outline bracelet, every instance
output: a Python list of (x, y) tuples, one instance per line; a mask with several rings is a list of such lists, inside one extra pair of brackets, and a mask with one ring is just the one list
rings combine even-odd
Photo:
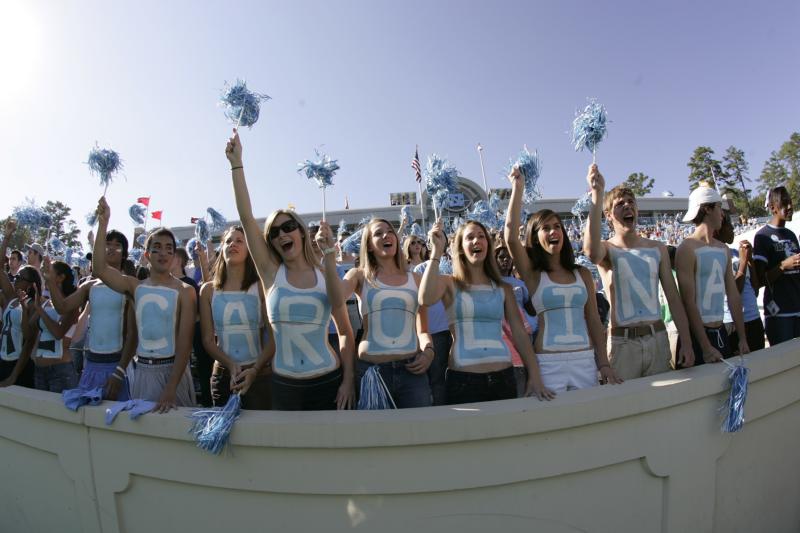
[(234, 167), (231, 167), (231, 171), (238, 169), (243, 169), (243, 166), (238, 166)]
[(441, 255), (439, 258), (433, 257), (431, 257), (431, 260), (437, 263), (440, 261), (441, 261)]
[(111, 377), (116, 379), (119, 381), (124, 381), (124, 378), (120, 376), (115, 372), (116, 373), (111, 374)]
[(337, 251), (335, 247), (329, 247), (331, 248), (326, 248), (322, 250), (323, 254), (324, 255), (328, 255), (336, 252)]
[(115, 371), (119, 371), (122, 375), (125, 375), (125, 369), (119, 365), (117, 365)]

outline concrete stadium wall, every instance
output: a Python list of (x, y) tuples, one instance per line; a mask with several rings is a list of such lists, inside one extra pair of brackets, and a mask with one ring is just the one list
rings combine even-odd
[(748, 356), (751, 375), (744, 430), (736, 434), (721, 434), (718, 410), (727, 394), (728, 382), (724, 365), (713, 365), (567, 394), (548, 404), (529, 399), (392, 412), (291, 413), (247, 411), (235, 425), (232, 453), (216, 457), (197, 449), (189, 437), (188, 409), (164, 415), (147, 415), (133, 422), (122, 412), (112, 427), (105, 426), (103, 405), (70, 413), (56, 395), (12, 386), (0, 392), (0, 532), (320, 531), (553, 532), (777, 532), (800, 531), (800, 344), (798, 340)]

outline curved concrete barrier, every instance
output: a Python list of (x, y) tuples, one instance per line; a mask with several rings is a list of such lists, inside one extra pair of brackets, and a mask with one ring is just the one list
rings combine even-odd
[(724, 365), (713, 365), (566, 394), (547, 404), (530, 399), (400, 411), (319, 413), (246, 412), (235, 425), (232, 453), (217, 457), (195, 448), (188, 432), (187, 409), (165, 415), (147, 415), (133, 422), (123, 412), (112, 427), (105, 426), (103, 405), (70, 413), (55, 394), (14, 387), (0, 391), (0, 528), (4, 532), (62, 531), (109, 532), (297, 531), (456, 532), (612, 532), (799, 531), (800, 525), (800, 346), (800, 339), (749, 356), (750, 386), (743, 432), (721, 434), (719, 408), (727, 395), (728, 383)]

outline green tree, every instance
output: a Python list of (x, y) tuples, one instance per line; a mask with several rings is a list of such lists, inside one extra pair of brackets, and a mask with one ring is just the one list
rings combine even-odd
[(691, 169), (688, 178), (690, 190), (694, 190), (701, 182), (706, 182), (715, 187), (717, 186), (717, 180), (723, 176), (723, 173), (720, 161), (713, 158), (714, 152), (710, 147), (702, 146), (698, 146), (694, 151), (687, 165)]
[(780, 149), (771, 153), (769, 158), (765, 163), (759, 178), (759, 190), (766, 193), (772, 188), (779, 185), (785, 185), (793, 198), (798, 198), (800, 194), (800, 133), (791, 133), (790, 139), (782, 144)]
[(745, 159), (745, 155), (743, 151), (731, 145), (726, 151), (722, 160), (723, 174), (721, 178), (722, 184), (722, 188), (733, 200), (738, 212), (742, 213), (745, 217), (750, 218), (750, 195), (752, 191), (748, 188), (747, 183), (751, 180), (748, 176), (749, 169), (749, 165)]
[(645, 174), (640, 172), (636, 172), (629, 175), (623, 183), (623, 185), (631, 189), (637, 197), (646, 196), (651, 192), (654, 186), (654, 179)]
[(45, 239), (48, 233), (52, 237), (56, 237), (64, 243), (68, 247), (80, 247), (79, 239), (80, 232), (74, 219), (69, 218), (72, 209), (59, 201), (48, 201), (43, 208), (51, 216), (52, 220), (51, 226), (46, 229), (40, 230), (39, 238)]

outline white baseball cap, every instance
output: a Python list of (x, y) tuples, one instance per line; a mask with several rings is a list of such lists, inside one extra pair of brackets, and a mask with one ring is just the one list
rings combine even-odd
[(722, 198), (716, 189), (706, 186), (700, 186), (690, 193), (688, 208), (682, 220), (684, 222), (692, 222), (696, 217), (701, 206), (707, 204), (722, 203)]

